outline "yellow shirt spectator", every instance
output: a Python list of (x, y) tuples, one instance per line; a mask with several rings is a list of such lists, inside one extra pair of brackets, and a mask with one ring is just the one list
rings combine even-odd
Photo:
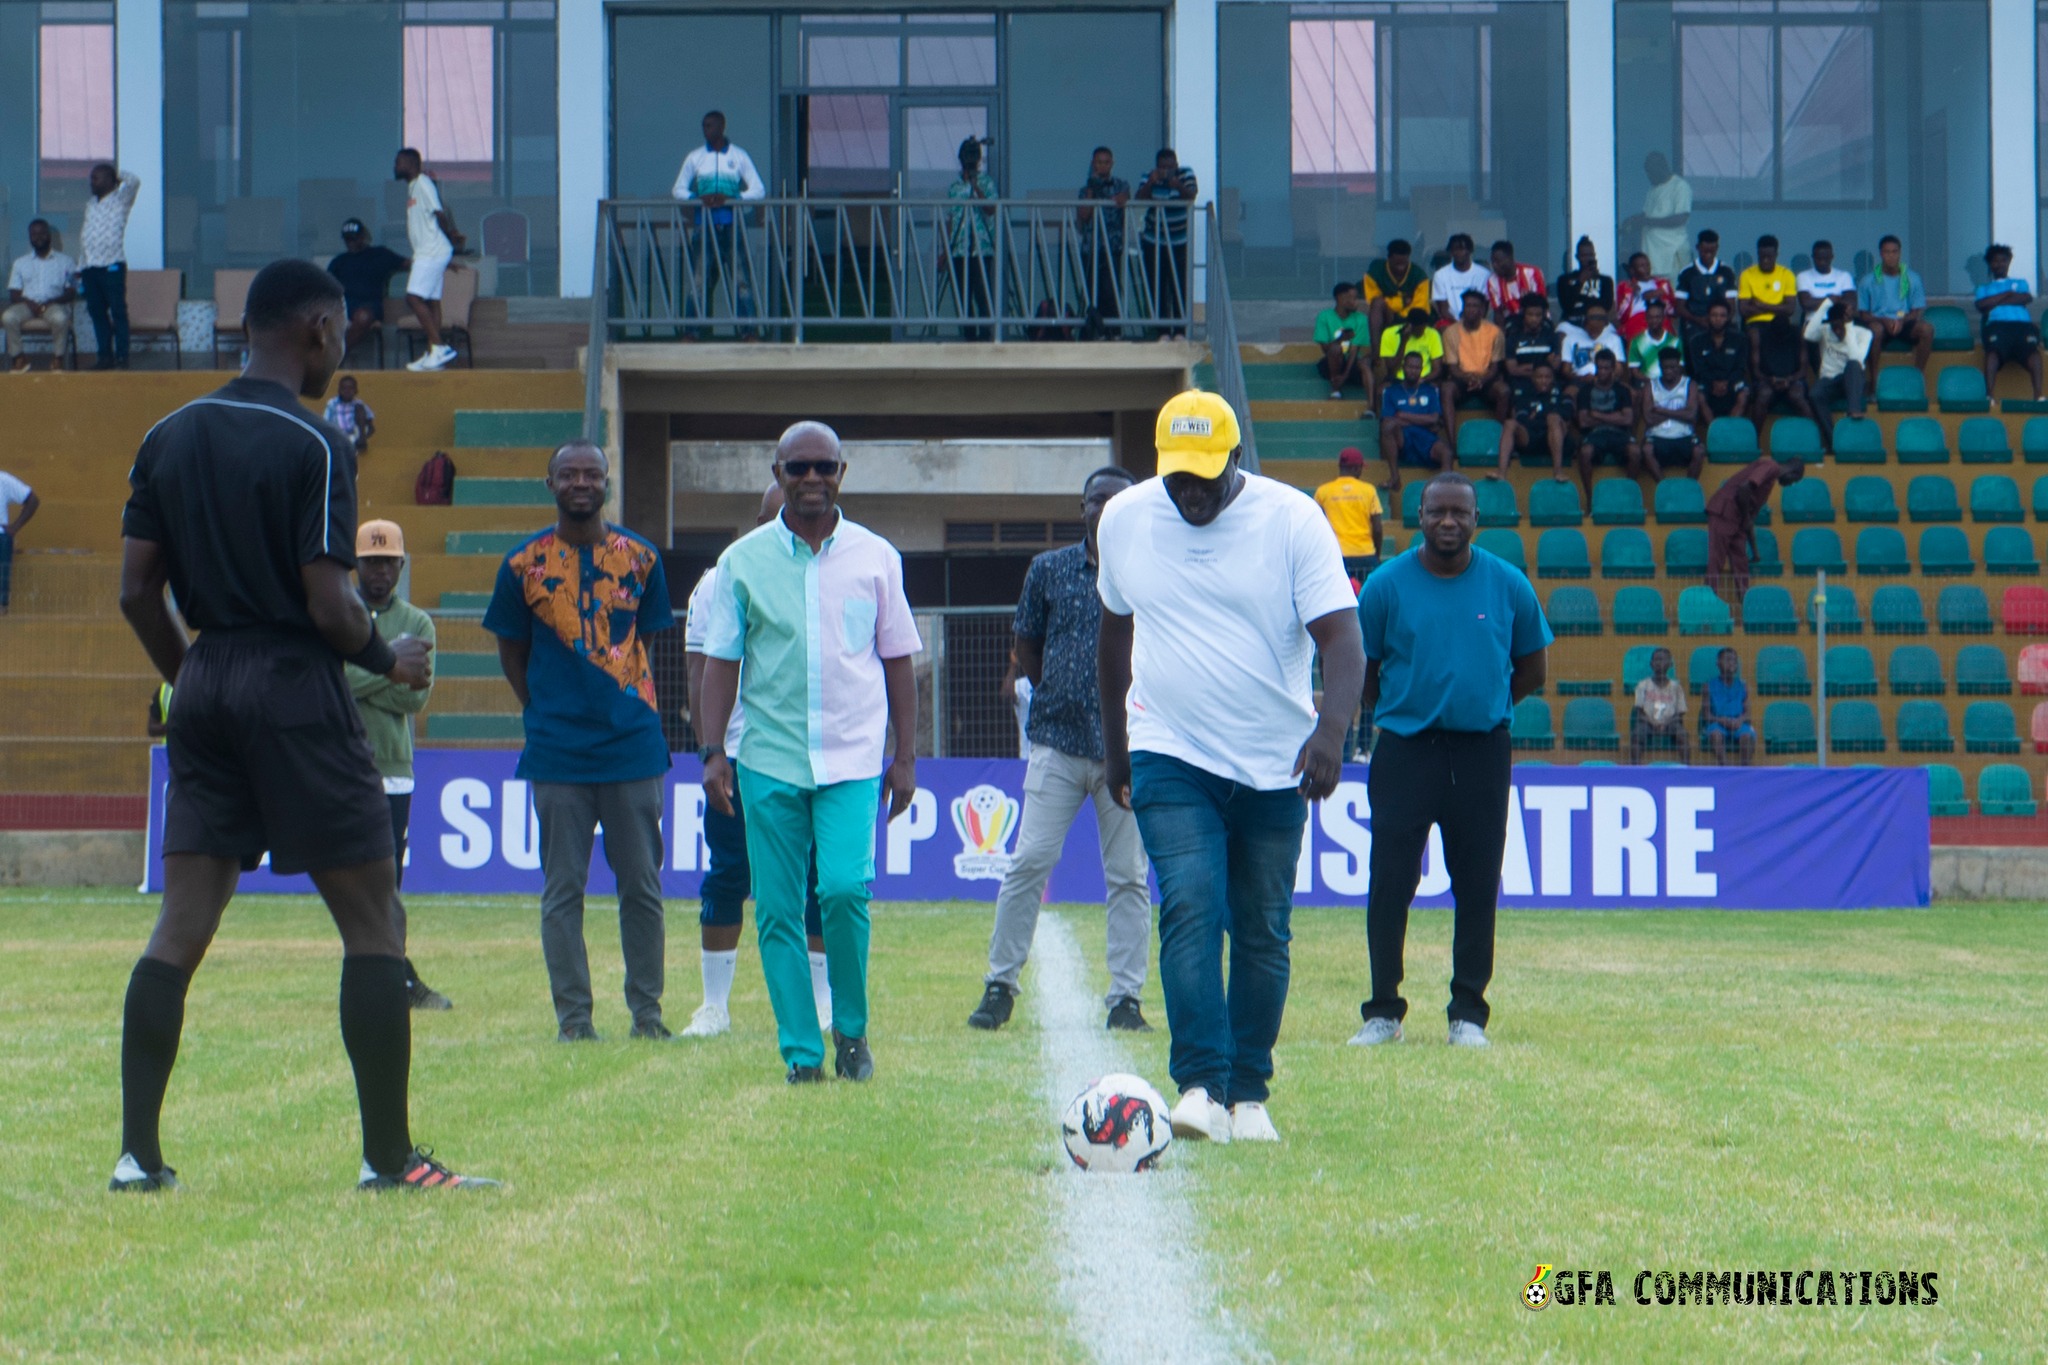
[(1383, 507), (1377, 488), (1351, 471), (1363, 469), (1363, 456), (1359, 455), (1355, 464), (1348, 457), (1340, 463), (1341, 475), (1315, 489), (1314, 497), (1337, 537), (1341, 555), (1347, 560), (1378, 555), (1379, 548), (1373, 529), (1373, 520), (1383, 515)]
[(1424, 325), (1421, 336), (1408, 336), (1405, 328), (1389, 325), (1381, 334), (1379, 352), (1380, 358), (1394, 362), (1393, 369), (1398, 374), (1399, 358), (1412, 351), (1422, 356), (1422, 378), (1428, 380), (1444, 355), (1444, 346), (1441, 334), (1435, 325)]
[(1753, 301), (1768, 308), (1749, 316), (1756, 321), (1777, 319), (1788, 300), (1796, 299), (1797, 291), (1796, 277), (1791, 270), (1780, 264), (1767, 271), (1753, 265), (1742, 271), (1738, 285), (1738, 299)]

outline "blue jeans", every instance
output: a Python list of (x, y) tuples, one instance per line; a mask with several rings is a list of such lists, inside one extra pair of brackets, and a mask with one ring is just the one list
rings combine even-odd
[[(1298, 790), (1258, 791), (1166, 755), (1141, 752), (1132, 754), (1132, 803), (1144, 846), (1158, 877), (1161, 892), (1159, 968), (1171, 1037), (1169, 1070), (1181, 1092), (1200, 1087), (1224, 1104), (1266, 1100), (1273, 1070), (1272, 1057), (1288, 993), (1291, 898), (1308, 809)], [(1225, 987), (1222, 962), (1225, 933), (1229, 936), (1229, 986)]]
[(126, 296), (126, 263), (116, 263), (105, 267), (88, 267), (80, 271), (80, 285), (94, 328), (99, 362), (103, 364), (126, 364), (130, 357), (129, 319)]

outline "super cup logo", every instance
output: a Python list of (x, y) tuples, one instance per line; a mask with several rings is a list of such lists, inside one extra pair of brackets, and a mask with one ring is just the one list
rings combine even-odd
[(1010, 858), (1007, 846), (1017, 827), (1019, 803), (1000, 788), (985, 783), (973, 787), (951, 803), (952, 820), (962, 843), (962, 852), (954, 858), (955, 875), (962, 880), (1001, 880), (1009, 870)]

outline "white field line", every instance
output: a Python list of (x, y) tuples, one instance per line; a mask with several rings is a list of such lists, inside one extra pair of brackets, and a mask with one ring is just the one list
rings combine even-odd
[[(1235, 1362), (1261, 1355), (1215, 1301), (1212, 1271), (1197, 1250), (1188, 1171), (1176, 1169), (1171, 1149), (1161, 1170), (1125, 1176), (1090, 1175), (1073, 1166), (1062, 1149), (1054, 1189), (1053, 1255), (1061, 1298), (1075, 1337), (1097, 1364)], [(1037, 925), (1032, 982), (1037, 1001), (1049, 1132), (1053, 1133), (1069, 1099), (1103, 1074), (1130, 1070), (1130, 1062), (1102, 1025), (1099, 998), (1087, 990), (1084, 964), (1072, 931), (1059, 913), (1045, 913)]]

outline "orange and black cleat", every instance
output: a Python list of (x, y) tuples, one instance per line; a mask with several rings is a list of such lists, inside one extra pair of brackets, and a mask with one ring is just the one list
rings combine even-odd
[(401, 1173), (395, 1176), (380, 1175), (365, 1161), (357, 1189), (366, 1191), (451, 1189), (466, 1190), (500, 1187), (502, 1182), (477, 1176), (457, 1174), (433, 1158), (431, 1148), (420, 1147), (409, 1153)]

